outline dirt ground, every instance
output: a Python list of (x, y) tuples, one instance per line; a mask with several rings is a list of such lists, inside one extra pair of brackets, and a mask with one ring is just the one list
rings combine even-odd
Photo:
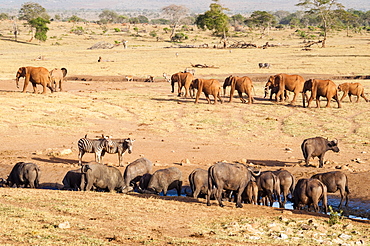
[[(369, 200), (370, 194), (368, 155), (365, 150), (359, 159), (359, 149), (345, 148), (339, 153), (328, 152), (326, 156), (328, 160), (323, 169), (316, 168), (318, 159), (312, 160), (312, 167), (303, 167), (300, 147), (301, 139), (294, 137), (290, 143), (281, 142), (278, 136), (271, 136), (263, 141), (256, 141), (245, 139), (240, 139), (236, 136), (232, 140), (241, 144), (237, 145), (218, 141), (217, 136), (202, 142), (189, 132), (178, 134), (159, 134), (137, 122), (120, 126), (122, 122), (117, 119), (104, 120), (96, 119), (96, 129), (105, 129), (104, 133), (113, 132), (118, 128), (123, 127), (127, 137), (135, 138), (133, 154), (124, 156), (125, 165), (144, 155), (155, 164), (154, 170), (170, 166), (177, 166), (183, 173), (184, 185), (188, 185), (187, 177), (191, 171), (198, 167), (206, 169), (217, 161), (242, 162), (267, 170), (274, 170), (283, 168), (294, 174), (296, 178), (306, 178), (316, 173), (336, 170), (340, 166), (342, 171), (348, 175), (350, 191), (349, 213), (364, 216), (369, 216), (370, 204)], [(104, 130), (81, 129), (80, 137), (55, 131), (44, 132), (48, 129), (30, 127), (28, 131), (19, 132), (16, 125), (7, 129), (6, 134), (2, 135), (2, 144), (0, 148), (0, 177), (6, 177), (15, 163), (19, 161), (26, 161), (33, 162), (39, 165), (43, 174), (41, 180), (42, 186), (49, 188), (60, 188), (66, 171), (77, 168), (78, 157), (77, 140), (86, 133), (93, 137), (100, 134)], [(121, 78), (91, 77), (78, 75), (69, 80), (65, 85), (65, 93), (77, 94), (92, 92), (103, 92), (109, 90), (142, 90), (154, 84), (141, 82), (112, 82)], [(180, 106), (178, 110), (181, 114), (182, 103), (192, 107), (193, 99), (179, 99), (170, 93), (170, 85), (166, 82), (158, 81), (154, 89), (159, 93), (167, 94), (168, 100), (172, 100)], [(1, 96), (21, 93), (15, 89), (14, 81), (5, 80), (0, 82)], [(106, 155), (104, 159), (104, 163), (117, 166), (117, 155)], [(72, 154), (62, 155), (57, 152), (65, 149), (72, 149)], [(93, 154), (85, 154), (83, 161), (92, 161), (94, 158)], [(259, 96), (255, 98), (263, 103), (265, 99)], [(355, 162), (356, 158), (361, 161)], [(217, 117), (228, 117), (222, 115)], [(124, 168), (120, 167), (122, 173)]]

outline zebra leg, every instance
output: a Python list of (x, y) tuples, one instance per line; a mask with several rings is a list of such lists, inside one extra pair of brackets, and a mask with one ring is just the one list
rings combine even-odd
[(85, 152), (81, 150), (79, 152), (79, 166), (82, 166), (82, 158)]

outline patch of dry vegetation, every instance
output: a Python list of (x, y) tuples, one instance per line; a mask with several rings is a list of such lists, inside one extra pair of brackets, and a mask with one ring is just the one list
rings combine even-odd
[[(266, 216), (252, 216), (253, 212), (258, 206), (248, 205), (243, 209), (235, 209), (233, 204), (228, 204), (224, 209), (217, 206), (208, 207), (203, 203), (199, 203), (191, 198), (162, 198), (154, 196), (128, 195), (110, 193), (20, 189), (2, 188), (0, 192), (2, 200), (0, 204), (0, 226), (2, 233), (0, 241), (2, 245), (120, 245), (139, 245), (143, 244), (158, 245), (170, 244), (179, 245), (206, 245), (212, 242), (224, 245), (242, 245), (246, 243), (308, 245), (333, 242), (335, 243), (366, 242), (369, 229), (366, 224), (356, 223), (343, 219), (330, 226), (328, 217), (313, 217), (295, 218), (292, 212), (279, 210), (273, 211), (266, 207)], [(210, 210), (215, 216), (205, 216)]]

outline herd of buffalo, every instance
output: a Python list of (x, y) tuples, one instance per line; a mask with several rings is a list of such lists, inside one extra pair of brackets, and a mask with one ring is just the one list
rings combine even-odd
[[(327, 193), (333, 193), (339, 190), (341, 195), (340, 208), (345, 198), (347, 207), (349, 190), (347, 177), (343, 172), (337, 171), (317, 174), (308, 179), (301, 179), (296, 182), (294, 176), (286, 170), (266, 171), (254, 170), (244, 164), (219, 162), (213, 165), (207, 170), (197, 168), (190, 173), (189, 178), (191, 193), (184, 192), (195, 198), (205, 196), (209, 207), (212, 199), (217, 200), (220, 207), (224, 207), (222, 200), (235, 198), (236, 207), (243, 207), (242, 203), (262, 204), (271, 206), (275, 200), (279, 202), (280, 207), (284, 208), (290, 194), (294, 209), (300, 209), (304, 207), (313, 205), (314, 210), (318, 213), (320, 200), (325, 213), (327, 209)], [(176, 166), (157, 170), (152, 174), (152, 162), (145, 158), (138, 159), (126, 166), (123, 175), (118, 168), (99, 163), (102, 153), (116, 153), (120, 156), (127, 150), (131, 151), (132, 143), (131, 139), (114, 140), (104, 137), (96, 139), (87, 139), (86, 135), (78, 144), (80, 151), (94, 153), (97, 161), (81, 164), (81, 168), (68, 171), (63, 178), (63, 189), (68, 190), (121, 192), (126, 193), (134, 191), (142, 193), (158, 194), (162, 192), (166, 196), (169, 190), (176, 189), (178, 197), (182, 192), (182, 173)], [(13, 168), (6, 180), (1, 180), (2, 186), (10, 186), (37, 188), (39, 186), (40, 170), (36, 164), (32, 163), (18, 162)], [(301, 146), (307, 166), (312, 157), (319, 157), (319, 167), (323, 167), (323, 160), (325, 153), (329, 150), (339, 153), (338, 140), (330, 141), (321, 137), (305, 139)], [(116, 152), (109, 152), (113, 145)], [(131, 140), (131, 146), (127, 145)]]

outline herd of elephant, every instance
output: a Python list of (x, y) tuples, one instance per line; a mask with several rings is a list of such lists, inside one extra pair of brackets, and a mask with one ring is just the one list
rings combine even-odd
[(38, 93), (36, 85), (38, 84), (42, 85), (43, 89), (42, 94), (46, 94), (47, 90), (46, 88), (49, 88), (51, 92), (57, 91), (59, 84), (59, 90), (62, 91), (62, 84), (64, 80), (67, 73), (67, 68), (55, 68), (50, 71), (43, 67), (36, 67), (28, 66), (26, 67), (20, 67), (16, 74), (16, 85), (19, 89), (19, 79), (24, 77), (24, 84), (22, 92), (26, 92), (29, 82), (31, 82), (33, 87), (33, 92)]
[[(265, 87), (265, 98), (270, 90), (270, 101), (275, 93), (275, 101), (283, 102), (288, 98), (287, 91), (293, 92), (294, 96), (290, 104), (294, 105), (299, 94), (302, 93), (303, 107), (306, 107), (305, 100), (309, 101), (307, 107), (310, 107), (311, 102), (315, 99), (317, 107), (320, 107), (320, 97), (327, 97), (327, 102), (326, 107), (330, 107), (331, 100), (334, 99), (337, 103), (339, 108), (341, 108), (341, 101), (348, 95), (352, 103), (351, 95), (357, 96), (356, 103), (362, 97), (368, 102), (364, 92), (364, 86), (360, 83), (343, 83), (338, 86), (331, 80), (310, 79), (305, 81), (303, 77), (299, 75), (291, 75), (280, 73), (269, 77)], [(182, 87), (185, 89), (185, 99), (189, 96), (193, 97), (196, 88), (195, 103), (198, 103), (202, 91), (210, 105), (211, 101), (209, 95), (214, 96), (214, 105), (218, 99), (222, 104), (221, 89), (221, 83), (216, 79), (195, 79), (193, 74), (185, 71), (173, 74), (171, 78), (172, 94), (174, 91), (174, 87), (177, 82), (178, 86), (178, 96), (181, 96)], [(27, 87), (30, 81), (32, 83), (34, 93), (38, 93), (36, 85), (39, 84), (43, 86), (43, 95), (48, 87), (52, 93), (56, 91), (59, 83), (59, 90), (62, 91), (62, 84), (67, 73), (67, 68), (56, 68), (50, 71), (43, 67), (33, 67), (29, 66), (19, 68), (16, 74), (16, 84), (19, 89), (19, 78), (24, 77), (24, 86), (22, 92), (26, 92)], [(226, 88), (231, 85), (229, 102), (232, 101), (235, 89), (237, 91), (241, 101), (245, 103), (251, 104), (255, 101), (252, 94), (253, 86), (252, 80), (247, 76), (242, 77), (232, 76), (228, 76), (223, 83), (224, 95), (226, 95)], [(339, 100), (338, 92), (343, 91), (343, 96)], [(312, 92), (309, 99), (307, 95), (307, 91)], [(243, 98), (243, 94), (247, 94), (247, 100)]]
[[(310, 79), (305, 81), (303, 77), (299, 75), (291, 75), (280, 73), (269, 77), (265, 87), (265, 98), (270, 90), (270, 101), (275, 93), (275, 101), (283, 102), (288, 98), (287, 91), (293, 92), (294, 96), (290, 104), (294, 105), (299, 94), (302, 93), (303, 107), (306, 107), (305, 100), (309, 101), (307, 107), (310, 107), (311, 102), (315, 99), (317, 108), (320, 108), (320, 97), (327, 97), (327, 103), (326, 107), (330, 107), (331, 100), (334, 99), (337, 103), (339, 108), (341, 108), (341, 101), (348, 95), (352, 103), (351, 95), (357, 96), (357, 102), (361, 96), (368, 102), (368, 99), (365, 97), (363, 84), (359, 83), (343, 83), (338, 86), (331, 80)], [(186, 99), (189, 95), (193, 98), (194, 90), (197, 89), (195, 103), (198, 103), (200, 95), (203, 92), (209, 104), (210, 102), (209, 94), (214, 97), (214, 104), (216, 104), (218, 98), (222, 104), (221, 91), (221, 83), (215, 79), (194, 79), (193, 73), (185, 72), (180, 72), (172, 75), (171, 80), (172, 92), (174, 92), (174, 87), (177, 82), (178, 86), (178, 96), (181, 96), (181, 91), (184, 86)], [(229, 102), (232, 102), (234, 91), (237, 90), (241, 101), (245, 103), (248, 101), (243, 98), (243, 93), (247, 95), (249, 105), (255, 101), (252, 94), (253, 86), (252, 80), (247, 76), (242, 77), (232, 76), (228, 76), (223, 83), (224, 95), (226, 95), (226, 88), (231, 85)], [(343, 91), (343, 96), (339, 100), (338, 92)], [(309, 99), (307, 95), (308, 91), (312, 92)]]

